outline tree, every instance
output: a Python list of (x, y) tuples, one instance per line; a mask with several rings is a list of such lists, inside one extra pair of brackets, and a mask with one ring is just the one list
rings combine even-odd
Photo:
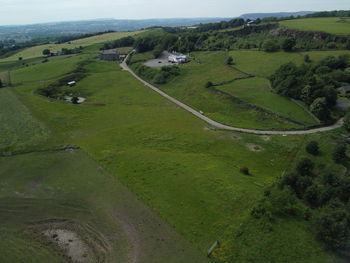
[(320, 201), (321, 191), (320, 187), (315, 184), (314, 184), (307, 188), (303, 196), (304, 199), (310, 206), (314, 207), (318, 207), (320, 205)]
[(157, 58), (161, 56), (164, 50), (163, 49), (161, 45), (157, 45), (153, 51), (154, 58)]
[(339, 163), (343, 162), (346, 158), (347, 157), (346, 152), (347, 149), (346, 144), (342, 143), (343, 144), (338, 144), (335, 148), (333, 152), (332, 157), (335, 162)]
[(268, 40), (264, 42), (263, 45), (263, 49), (268, 52), (273, 52), (279, 50), (279, 46), (278, 43), (277, 43), (273, 40)]
[(162, 84), (166, 83), (166, 78), (164, 76), (163, 72), (160, 72), (158, 73), (154, 76), (153, 81), (156, 84)]
[(75, 104), (79, 104), (79, 98), (77, 97), (73, 97), (71, 100), (72, 103)]
[(0, 80), (0, 88), (4, 88), (2, 87), (4, 86), (1, 79)]
[(326, 121), (329, 120), (330, 114), (330, 113), (327, 106), (327, 101), (325, 97), (320, 97), (316, 99), (315, 99), (313, 103), (310, 106), (310, 111), (318, 118), (322, 121)]
[(23, 57), (19, 57), (18, 60), (21, 60), (19, 61), (23, 60)]
[(296, 40), (293, 38), (288, 38), (283, 41), (281, 46), (283, 50), (288, 52), (291, 51), (292, 51), (296, 44)]
[(227, 57), (226, 62), (227, 65), (233, 65), (233, 60), (232, 56), (228, 56), (230, 57)]
[(240, 167), (240, 172), (245, 175), (250, 175), (249, 169), (246, 167), (242, 167), (241, 169)]
[(348, 39), (345, 46), (346, 48), (346, 49), (350, 50), (350, 39)]
[(42, 53), (43, 55), (48, 56), (52, 53), (51, 52), (49, 49), (44, 49)]
[(312, 171), (314, 167), (314, 166), (313, 162), (309, 159), (307, 158), (303, 158), (305, 159), (302, 159), (297, 163), (296, 170), (300, 175), (305, 176), (311, 175)]
[(311, 62), (310, 56), (307, 54), (304, 56), (304, 62), (309, 63)]
[(319, 146), (317, 142), (316, 141), (312, 141), (308, 143), (306, 147), (306, 151), (310, 154), (314, 155), (318, 155), (319, 153)]
[(348, 213), (344, 208), (340, 207), (336, 208), (331, 207), (327, 207), (322, 210), (313, 218), (312, 222), (313, 228), (314, 228), (319, 239), (323, 241), (328, 247), (335, 249), (341, 249), (349, 247), (350, 229), (350, 217)]
[(350, 131), (350, 112), (347, 112), (344, 118), (344, 126), (347, 131)]
[(209, 81), (205, 84), (205, 88), (209, 88), (213, 86), (213, 83), (210, 81)]

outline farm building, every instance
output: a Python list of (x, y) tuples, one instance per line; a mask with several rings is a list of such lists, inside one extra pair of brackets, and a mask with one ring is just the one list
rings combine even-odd
[(72, 87), (76, 85), (76, 81), (71, 81), (66, 84), (71, 87)]
[(113, 49), (109, 49), (111, 50), (105, 50), (101, 52), (100, 57), (101, 60), (111, 61), (115, 61), (119, 60), (119, 56), (117, 50)]
[(168, 58), (168, 61), (173, 63), (177, 63), (181, 64), (182, 63), (186, 63), (188, 60), (188, 56), (180, 53), (176, 53), (174, 52), (170, 54)]
[(350, 84), (349, 86), (345, 86), (338, 88), (338, 91), (341, 95), (346, 96), (344, 95), (349, 95), (350, 93)]

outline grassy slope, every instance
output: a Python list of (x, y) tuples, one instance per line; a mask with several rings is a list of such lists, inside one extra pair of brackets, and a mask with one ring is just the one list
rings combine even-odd
[(308, 18), (306, 19), (301, 19), (289, 20), (278, 22), (282, 25), (294, 29), (309, 31), (320, 31), (340, 35), (350, 35), (350, 18)]
[[(62, 140), (79, 144), (95, 158), (105, 165), (142, 200), (148, 204), (180, 233), (188, 239), (204, 253), (214, 240), (220, 239), (226, 228), (237, 230), (240, 224), (244, 222), (252, 205), (261, 197), (262, 186), (270, 184), (283, 170), (295, 154), (295, 147), (304, 141), (304, 136), (296, 137), (286, 137), (278, 136), (268, 137), (252, 136), (227, 132), (213, 131), (207, 128), (205, 124), (157, 95), (133, 79), (128, 73), (116, 70), (112, 63), (100, 62), (95, 66), (89, 65), (90, 70), (99, 72), (82, 81), (76, 88), (85, 88), (95, 92), (85, 105), (76, 106), (61, 102), (48, 103), (44, 98), (32, 96), (33, 84), (16, 88), (20, 95), (29, 103), (36, 114), (54, 130), (56, 143)], [(328, 256), (321, 251), (317, 242), (311, 243), (306, 239), (302, 245), (319, 254), (318, 262), (328, 262)], [(248, 142), (264, 147), (264, 152), (255, 153), (247, 148)], [(243, 166), (249, 167), (254, 176), (248, 177), (239, 174), (239, 168)], [(315, 254), (305, 255), (305, 262), (314, 262)], [(244, 262), (246, 255), (241, 255), (237, 262)], [(276, 245), (271, 238), (271, 249), (277, 249)], [(280, 255), (280, 262), (284, 260), (285, 255)], [(308, 235), (305, 229), (300, 235)], [(103, 103), (107, 106), (93, 106)]]
[[(40, 239), (28, 231), (36, 222), (49, 219), (67, 219), (71, 222), (66, 226), (76, 228), (73, 224), (84, 226), (89, 225), (95, 231), (102, 234), (109, 244), (111, 250), (104, 257), (109, 262), (128, 262), (127, 258), (136, 254), (132, 249), (136, 244), (142, 252), (143, 262), (177, 262), (181, 260), (185, 262), (205, 262), (205, 258), (189, 246), (185, 241), (153, 214), (124, 187), (84, 153), (80, 151), (75, 152), (35, 153), (0, 159), (2, 179), (2, 189), (0, 197), (1, 225), (2, 230), (6, 229), (5, 234), (15, 243), (0, 242), (6, 254), (0, 253), (0, 262), (17, 262), (25, 259), (30, 247), (33, 251), (31, 258), (32, 262), (47, 262), (44, 256), (48, 254), (52, 257), (58, 254), (52, 247), (42, 245), (37, 248)], [(88, 239), (88, 233), (80, 229), (79, 234), (83, 239)], [(14, 251), (27, 251), (23, 254), (11, 253)], [(131, 231), (123, 231), (130, 223)], [(42, 228), (53, 226), (49, 223)], [(132, 232), (137, 232), (136, 237)]]
[(244, 76), (243, 74), (225, 65), (226, 52), (193, 52), (194, 59), (192, 62), (181, 66), (182, 72), (180, 76), (175, 78), (167, 84), (160, 87), (165, 91), (181, 101), (190, 105), (198, 110), (202, 110), (205, 115), (218, 121), (227, 124), (240, 127), (264, 129), (285, 127), (286, 128), (295, 127), (295, 125), (286, 122), (269, 115), (250, 109), (244, 107), (210, 91), (203, 88), (208, 81), (215, 83), (231, 80), (235, 78)]
[(276, 52), (271, 53), (267, 52), (257, 51), (231, 51), (230, 54), (233, 58), (236, 67), (244, 71), (259, 77), (267, 78), (271, 75), (282, 65), (289, 62), (293, 62), (297, 64), (301, 64), (303, 62), (303, 58), (298, 53)]
[(293, 119), (309, 124), (315, 124), (315, 120), (300, 107), (293, 102), (275, 93), (271, 92), (270, 85), (269, 81), (264, 78), (251, 78), (249, 79), (237, 81), (233, 83), (218, 87), (221, 89), (231, 94), (248, 102), (268, 109)]
[(30, 112), (18, 99), (13, 93), (6, 89), (2, 89), (0, 92), (0, 103), (1, 107), (0, 116), (1, 129), (0, 130), (0, 151), (5, 151), (15, 149), (22, 149), (26, 147), (34, 145), (38, 143), (43, 139), (47, 138), (49, 133), (42, 124), (32, 117)]
[(120, 32), (108, 33), (96, 36), (86, 38), (72, 41), (70, 43), (56, 44), (49, 44), (43, 45), (27, 48), (9, 57), (0, 60), (0, 62), (13, 61), (18, 60), (19, 57), (26, 59), (38, 57), (44, 56), (42, 54), (43, 49), (48, 49), (52, 52), (60, 51), (63, 48), (73, 49), (81, 46), (85, 47), (91, 45), (110, 41), (118, 39), (124, 37), (128, 36), (132, 36), (138, 34), (143, 31), (136, 31), (132, 32)]

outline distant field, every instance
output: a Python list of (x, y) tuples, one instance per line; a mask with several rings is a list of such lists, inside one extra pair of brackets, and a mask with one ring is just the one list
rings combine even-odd
[(63, 48), (71, 49), (81, 47), (79, 46), (85, 47), (91, 45), (110, 41), (114, 40), (128, 36), (132, 36), (140, 33), (145, 31), (134, 31), (132, 32), (120, 32), (108, 33), (72, 41), (67, 43), (59, 44), (50, 44), (37, 46), (25, 49), (7, 58), (1, 59), (0, 58), (0, 62), (18, 60), (19, 57), (26, 59), (43, 56), (41, 52), (45, 49), (49, 49), (53, 52), (59, 51)]
[(334, 56), (347, 55), (345, 54), (350, 55), (350, 50), (338, 50), (334, 51), (315, 51), (303, 52), (302, 55), (304, 55), (308, 54), (310, 57), (312, 61), (318, 61), (325, 58), (329, 56)]
[(282, 65), (289, 62), (293, 62), (300, 65), (303, 61), (303, 57), (297, 53), (276, 52), (270, 53), (272, 52), (254, 51), (229, 51), (231, 57), (232, 55), (234, 62), (234, 66), (241, 70), (249, 73), (259, 77), (268, 77), (271, 75)]
[(279, 22), (280, 24), (289, 28), (308, 31), (320, 31), (340, 35), (350, 35), (350, 18), (308, 18), (306, 19), (300, 19), (288, 20)]
[(26, 67), (11, 71), (11, 75), (12, 83), (16, 84), (17, 83), (29, 82), (36, 81), (48, 81), (70, 72), (76, 68), (76, 63), (88, 58), (92, 55), (75, 55), (70, 57), (63, 57), (59, 59), (49, 59), (49, 61), (45, 63), (40, 63)]
[(268, 80), (263, 78), (249, 78), (251, 79), (242, 80), (238, 81), (218, 87), (219, 89), (227, 92), (243, 100), (248, 102), (268, 109), (272, 111), (283, 115), (295, 120), (303, 122), (307, 124), (316, 124), (315, 120), (298, 105), (290, 100), (270, 91), (270, 84)]

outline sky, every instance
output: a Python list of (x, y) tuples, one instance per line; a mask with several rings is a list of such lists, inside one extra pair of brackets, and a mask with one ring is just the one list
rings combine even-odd
[(300, 11), (343, 10), (350, 10), (350, 0), (242, 0), (156, 0), (0, 0), (0, 25), (31, 24), (36, 23), (94, 19), (105, 18), (128, 19), (163, 18), (202, 17), (236, 17), (244, 13), (256, 13), (277, 12)]

